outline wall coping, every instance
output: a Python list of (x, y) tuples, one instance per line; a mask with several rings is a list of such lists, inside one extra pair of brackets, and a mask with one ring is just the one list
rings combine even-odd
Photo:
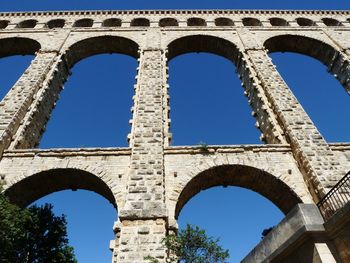
[(12, 16), (19, 17), (26, 16), (24, 17), (43, 16), (83, 16), (88, 15), (92, 16), (107, 15), (180, 15), (178, 14), (185, 15), (287, 15), (285, 14), (294, 15), (350, 15), (350, 10), (248, 10), (244, 9), (240, 10), (223, 9), (211, 10), (213, 9), (191, 10), (187, 10), (175, 9), (173, 10), (87, 10), (65, 11), (40, 11), (18, 12), (1, 12), (0, 17), (5, 17)]

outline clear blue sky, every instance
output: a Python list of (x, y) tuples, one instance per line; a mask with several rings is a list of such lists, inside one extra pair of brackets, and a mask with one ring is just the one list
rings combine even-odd
[[(173, 145), (194, 145), (201, 141), (211, 144), (228, 144), (259, 143), (259, 132), (254, 126), (255, 121), (251, 116), (251, 112), (232, 63), (218, 56), (206, 54), (187, 54), (174, 59), (169, 63), (172, 130), (174, 137)], [(40, 148), (60, 147), (127, 146), (126, 136), (130, 129), (128, 121), (131, 117), (130, 111), (136, 65), (135, 59), (122, 55), (100, 55), (85, 59), (75, 66), (53, 113), (41, 142)], [(234, 187), (223, 188), (217, 187), (202, 192), (196, 196), (185, 206), (180, 215), (179, 224), (183, 226), (188, 223), (196, 224), (206, 229), (210, 235), (221, 238), (223, 247), (230, 249), (231, 257), (230, 262), (238, 262), (260, 239), (262, 230), (278, 223), (284, 215), (269, 201), (257, 194), (248, 190)], [(277, 53), (271, 55), (278, 69), (326, 139), (330, 141), (350, 141), (350, 125), (345, 114), (349, 109), (350, 98), (333, 76), (326, 72), (326, 67), (317, 61), (301, 55), (287, 53), (281, 54)], [(108, 241), (113, 238), (112, 225), (117, 216), (115, 210), (104, 198), (87, 191), (62, 191), (41, 199), (38, 203), (49, 202), (54, 204), (56, 213), (63, 213), (67, 215), (69, 226), (69, 235), (71, 243), (75, 248), (79, 263), (111, 262), (111, 254), (108, 250)], [(93, 1), (1, 0), (0, 11), (92, 9), (119, 9), (210, 8), (327, 9), (350, 9), (350, 1), (268, 1), (189, 0), (169, 1)], [(0, 96), (5, 94), (30, 62), (31, 57), (15, 57), (0, 59)]]

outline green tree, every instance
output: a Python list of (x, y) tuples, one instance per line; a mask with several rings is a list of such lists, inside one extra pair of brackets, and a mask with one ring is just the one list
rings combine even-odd
[(0, 194), (0, 263), (54, 263), (76, 263), (73, 249), (68, 243), (65, 215), (55, 216), (52, 211), (52, 205), (46, 204), (40, 207), (34, 205), (29, 208), (22, 209), (15, 205), (10, 203), (8, 199), (2, 194)]
[(0, 194), (0, 263), (11, 262), (25, 262), (25, 250), (23, 249), (25, 245), (26, 237), (25, 225), (31, 220), (31, 216), (29, 210), (22, 209), (12, 204), (8, 201), (6, 197)]
[[(224, 262), (228, 259), (229, 255), (228, 250), (224, 250), (218, 243), (220, 239), (215, 239), (206, 235), (205, 231), (196, 226), (187, 225), (185, 229), (180, 230), (177, 235), (170, 235), (163, 239), (162, 243), (166, 247), (168, 251), (168, 255), (167, 262), (170, 263), (180, 262), (183, 263), (217, 263)], [(150, 257), (145, 258), (151, 263), (155, 263), (159, 262), (157, 259)]]

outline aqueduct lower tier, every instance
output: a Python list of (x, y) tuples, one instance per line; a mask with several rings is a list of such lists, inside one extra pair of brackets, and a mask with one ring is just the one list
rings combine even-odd
[[(113, 252), (113, 262), (143, 262), (145, 256), (152, 255), (163, 261), (167, 253), (160, 245), (161, 238), (177, 228), (176, 219), (185, 203), (200, 190), (219, 185), (235, 185), (251, 189), (265, 196), (287, 214), (299, 203), (316, 204), (350, 169), (350, 143), (329, 144), (322, 136), (296, 99), (276, 69), (268, 55), (269, 52), (288, 51), (308, 55), (324, 63), (350, 94), (350, 11), (283, 11), (207, 10), (165, 11), (98, 11), (7, 13), (0, 13), (0, 56), (35, 54), (35, 59), (0, 104), (0, 177), (11, 200), (21, 205), (26, 205), (49, 193), (65, 189), (87, 189), (99, 193), (111, 202), (118, 210), (119, 219), (115, 226), (116, 239), (111, 245)], [(190, 52), (209, 52), (225, 57), (234, 63), (243, 85), (265, 145), (190, 147), (171, 147), (167, 64), (173, 57)], [(89, 56), (102, 53), (121, 53), (137, 58), (139, 63), (136, 81), (128, 148), (69, 149), (35, 150), (63, 86), (74, 64)], [(311, 248), (324, 263), (324, 251), (331, 251), (333, 245), (321, 238)], [(338, 242), (336, 246), (343, 259), (349, 259), (350, 255), (341, 253), (349, 248)]]

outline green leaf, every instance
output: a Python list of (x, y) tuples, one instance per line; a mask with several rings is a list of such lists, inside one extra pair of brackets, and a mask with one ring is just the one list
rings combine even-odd
[[(75, 257), (73, 248), (68, 243), (66, 223), (65, 215), (55, 216), (52, 210), (52, 205), (48, 204), (39, 207), (34, 205), (29, 208), (22, 208), (10, 203), (8, 199), (2, 193), (0, 196), (0, 263), (20, 263), (24, 262), (29, 263), (43, 263), (47, 262), (54, 263), (76, 263), (77, 261)], [(1, 193), (1, 185), (0, 188)]]
[[(206, 235), (205, 231), (196, 226), (187, 225), (185, 229), (180, 230), (177, 235), (172, 234), (163, 239), (162, 243), (168, 251), (168, 257), (166, 262), (171, 263), (175, 263), (179, 262), (184, 263), (220, 263), (224, 262), (229, 258), (229, 254), (228, 250), (224, 250), (218, 243), (220, 239), (215, 239)], [(147, 257), (146, 260), (149, 260), (150, 263), (156, 263), (160, 261), (152, 257)]]

